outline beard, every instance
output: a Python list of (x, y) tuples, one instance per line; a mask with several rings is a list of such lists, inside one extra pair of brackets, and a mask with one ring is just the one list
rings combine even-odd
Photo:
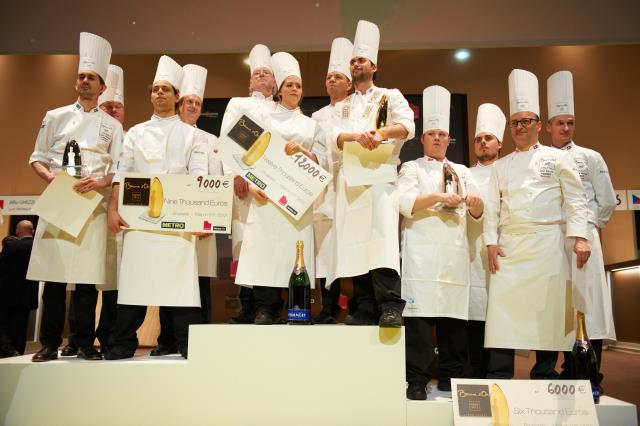
[(353, 83), (354, 85), (358, 83), (365, 82), (372, 80), (373, 76), (372, 72), (362, 70), (359, 74), (353, 75), (352, 74)]
[(498, 158), (498, 154), (497, 153), (495, 154), (482, 154), (476, 157), (481, 162), (485, 162), (492, 161)]

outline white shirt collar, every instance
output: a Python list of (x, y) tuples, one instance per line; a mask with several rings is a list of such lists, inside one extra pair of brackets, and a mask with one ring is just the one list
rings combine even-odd
[(260, 92), (258, 91), (253, 91), (251, 95), (251, 97), (261, 100), (272, 100), (273, 98), (272, 96), (266, 97)]
[(574, 141), (570, 141), (570, 142), (563, 146), (561, 149), (566, 151), (574, 149), (575, 147), (576, 146)]
[(536, 142), (536, 143), (531, 146), (525, 151), (521, 151), (516, 148), (517, 149), (512, 152), (516, 153), (527, 152), (539, 149), (541, 145), (539, 141)]
[(174, 121), (179, 120), (179, 118), (178, 114), (175, 114), (169, 117), (161, 117), (155, 114), (153, 114), (151, 118), (151, 120), (160, 121)]
[(354, 94), (357, 95), (365, 96), (371, 94), (376, 88), (375, 84), (374, 84), (369, 88), (364, 92), (364, 93), (357, 90), (355, 90)]
[(74, 109), (85, 113), (96, 113), (100, 111), (98, 107), (97, 106), (88, 111), (84, 111), (84, 109), (82, 105), (78, 102), (76, 101), (74, 105), (73, 106)]

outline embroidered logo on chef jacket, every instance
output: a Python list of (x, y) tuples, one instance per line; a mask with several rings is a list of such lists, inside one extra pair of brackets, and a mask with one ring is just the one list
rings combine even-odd
[(537, 162), (536, 167), (535, 167), (538, 174), (541, 178), (548, 178), (552, 176), (555, 172), (556, 166), (556, 157), (540, 157)]
[(100, 140), (104, 143), (109, 143), (112, 141), (112, 137), (114, 129), (115, 128), (111, 125), (103, 123), (100, 123), (99, 136)]
[(580, 177), (582, 181), (587, 180), (589, 173), (588, 166), (586, 160), (583, 158), (574, 158), (574, 170)]

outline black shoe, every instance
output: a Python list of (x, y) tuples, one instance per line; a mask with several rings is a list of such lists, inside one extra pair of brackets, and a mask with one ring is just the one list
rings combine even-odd
[(78, 349), (77, 356), (78, 358), (87, 360), (91, 361), (98, 360), (102, 360), (102, 354), (96, 350), (93, 346), (89, 346), (87, 347)]
[(326, 325), (337, 324), (338, 322), (336, 318), (324, 312), (321, 312), (318, 316), (314, 318), (313, 322), (316, 324), (324, 324)]
[(67, 344), (62, 350), (60, 354), (60, 356), (65, 357), (69, 357), (76, 356), (78, 352), (78, 348), (76, 345), (72, 344)]
[(402, 318), (402, 314), (398, 311), (394, 309), (388, 309), (383, 311), (381, 315), (378, 323), (380, 327), (395, 328), (400, 328), (403, 323)]
[(20, 354), (15, 348), (11, 347), (8, 347), (4, 348), (0, 348), (0, 358), (5, 358), (19, 356)]
[(375, 319), (371, 316), (357, 312), (353, 315), (348, 315), (345, 321), (345, 324), (355, 326), (372, 325), (376, 325)]
[(58, 359), (58, 349), (56, 348), (44, 346), (37, 353), (32, 356), (32, 362), (45, 362), (54, 360)]
[(115, 346), (110, 348), (108, 352), (104, 354), (104, 359), (109, 360), (116, 360), (128, 358), (132, 358), (135, 353), (123, 347), (119, 346)]
[(241, 311), (239, 315), (230, 319), (228, 322), (230, 324), (253, 324), (254, 322), (254, 317), (256, 316), (246, 313), (245, 311)]
[(176, 346), (166, 346), (164, 345), (160, 344), (154, 348), (150, 353), (150, 356), (163, 356), (178, 353), (178, 350)]
[(407, 389), (406, 394), (407, 399), (414, 400), (426, 400), (427, 396), (426, 386), (422, 384), (409, 384)]
[(185, 348), (180, 348), (179, 351), (180, 354), (183, 358), (188, 359), (188, 347), (183, 347)]
[(270, 325), (274, 323), (274, 318), (272, 314), (268, 311), (266, 310), (260, 310), (256, 315), (254, 322), (254, 324), (259, 325)]
[(452, 390), (451, 384), (450, 380), (439, 380), (437, 384), (437, 388), (439, 391), (446, 392), (451, 392)]

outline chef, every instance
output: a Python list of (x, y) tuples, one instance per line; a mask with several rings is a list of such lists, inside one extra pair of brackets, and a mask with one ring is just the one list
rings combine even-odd
[[(185, 359), (188, 353), (188, 326), (201, 322), (200, 301), (196, 252), (196, 235), (180, 232), (127, 230), (124, 235), (122, 260), (119, 278), (118, 313), (111, 347), (104, 357), (109, 360), (133, 357), (138, 344), (136, 331), (143, 323), (148, 305), (171, 307), (178, 350)], [(113, 232), (118, 232), (127, 225), (118, 213), (119, 184), (123, 174), (130, 173), (207, 175), (206, 141), (202, 133), (192, 126), (182, 122), (175, 111), (183, 75), (183, 68), (168, 56), (161, 56), (151, 90), (151, 102), (155, 113), (150, 120), (134, 126), (127, 132), (109, 203), (109, 229)]]
[[(223, 133), (230, 128), (243, 113), (249, 113), (258, 118), (266, 118), (271, 112), (274, 107), (273, 96), (277, 91), (276, 84), (271, 64), (271, 54), (268, 47), (257, 43), (250, 52), (249, 59), (251, 76), (249, 82), (249, 97), (235, 97), (230, 99), (224, 114), (221, 128)], [(235, 276), (244, 233), (244, 229), (251, 201), (248, 197), (248, 183), (238, 175), (234, 180), (234, 196), (232, 222), (232, 255), (233, 261), (230, 273)], [(241, 310), (238, 316), (231, 319), (229, 323), (240, 324), (253, 323), (255, 315), (255, 307), (253, 297), (253, 291), (251, 287), (241, 286), (240, 291)]]
[[(576, 145), (572, 138), (575, 128), (575, 111), (573, 95), (573, 79), (570, 71), (560, 71), (550, 76), (547, 81), (548, 121), (546, 127), (551, 137), (553, 147), (566, 151), (573, 162), (574, 168), (580, 177), (587, 196), (588, 210), (588, 238), (591, 249), (591, 258), (583, 268), (579, 269), (572, 264), (572, 279), (574, 287), (574, 299), (578, 297), (576, 308), (584, 309), (587, 333), (596, 352), (599, 370), (600, 366), (603, 340), (616, 340), (612, 311), (611, 295), (606, 278), (599, 231), (605, 227), (616, 207), (616, 199), (607, 166), (599, 152)], [(571, 354), (565, 351), (562, 377), (570, 376), (569, 368), (567, 364)], [(571, 239), (567, 238), (565, 244), (566, 256), (571, 257)]]
[[(485, 324), (487, 301), (487, 290), (490, 273), (488, 267), (487, 250), (482, 237), (483, 229), (483, 221), (467, 220), (470, 260), (470, 278), (469, 315), (467, 325), (468, 349), (473, 378), (485, 378), (488, 360), (488, 352), (484, 347)], [(478, 107), (474, 144), (474, 150), (477, 160), (475, 166), (471, 167), (470, 171), (475, 180), (481, 196), (483, 200), (487, 198), (492, 166), (499, 157), (503, 139), (506, 122), (506, 117), (502, 111), (497, 105), (486, 103)]]
[(509, 126), (515, 143), (515, 151), (495, 162), (490, 180), (490, 190), (486, 203), (485, 227), (483, 236), (488, 249), (489, 268), (492, 274), (489, 290), (485, 334), (485, 346), (490, 349), (487, 378), (511, 379), (514, 373), (514, 349), (536, 350), (536, 362), (530, 373), (532, 379), (556, 379), (555, 365), (558, 351), (571, 349), (574, 337), (574, 316), (570, 295), (571, 287), (569, 262), (564, 254), (564, 236), (561, 225), (566, 222), (566, 237), (572, 239), (578, 267), (582, 267), (588, 260), (590, 252), (587, 236), (587, 213), (586, 198), (579, 179), (566, 153), (540, 144), (537, 138), (541, 129), (537, 77), (528, 71), (514, 69), (508, 77), (510, 108)]
[[(201, 114), (207, 75), (207, 69), (194, 64), (188, 64), (183, 67), (184, 75), (180, 89), (180, 98), (178, 102), (178, 114), (181, 121), (197, 128), (196, 124)], [(199, 286), (201, 303), (202, 323), (211, 323), (211, 293), (210, 284), (211, 278), (216, 277), (217, 267), (217, 257), (216, 240), (214, 234), (206, 234), (198, 237), (196, 245), (198, 264)], [(160, 334), (158, 338), (158, 345), (151, 351), (150, 356), (161, 356), (177, 352), (176, 340), (170, 308), (162, 307), (159, 309), (160, 325)], [(204, 131), (197, 129), (207, 139), (208, 170), (210, 175), (223, 175), (222, 163), (214, 149), (216, 149), (217, 137)]]
[[(244, 237), (239, 259), (235, 283), (241, 285), (253, 285), (256, 308), (255, 324), (268, 325), (279, 322), (279, 315), (282, 304), (281, 289), (288, 287), (289, 278), (294, 265), (296, 241), (300, 240), (304, 241), (304, 260), (312, 287), (314, 287), (315, 273), (313, 228), (312, 223), (313, 213), (311, 207), (297, 221), (284, 212), (266, 197), (265, 192), (250, 184), (249, 189), (252, 199), (244, 232)], [(274, 107), (264, 125), (269, 129), (276, 131), (286, 140), (285, 150), (286, 156), (301, 152), (316, 163), (324, 151), (321, 147), (318, 152), (314, 152), (314, 137), (316, 133), (316, 122), (302, 113), (299, 107), (303, 95), (302, 80), (298, 62), (293, 56), (285, 52), (277, 52), (272, 56), (271, 61), (278, 90), (279, 101)], [(278, 253), (276, 257), (265, 255), (268, 253)]]
[(449, 145), (450, 92), (442, 86), (430, 86), (423, 91), (423, 133), (421, 138), (425, 156), (403, 164), (398, 181), (400, 210), (405, 219), (402, 226), (402, 298), (407, 302), (404, 310), (406, 337), (406, 372), (408, 385), (407, 394), (408, 399), (426, 399), (425, 385), (430, 381), (429, 369), (433, 356), (432, 332), (435, 325), (437, 335), (439, 360), (438, 374), (438, 390), (451, 392), (451, 378), (463, 376), (463, 369), (467, 354), (466, 322), (469, 308), (469, 253), (466, 229), (468, 216), (475, 221), (482, 221), (483, 205), (473, 177), (466, 166), (448, 161), (445, 154)]
[[(101, 359), (101, 355), (93, 347), (95, 336), (95, 311), (98, 293), (95, 286), (106, 284), (106, 200), (96, 208), (78, 237), (74, 238), (42, 219), (38, 222), (27, 278), (36, 281), (45, 281), (43, 297), (43, 313), (40, 338), (42, 348), (31, 358), (35, 362), (47, 361), (57, 359), (59, 346), (61, 342), (65, 316), (66, 285), (71, 282), (77, 284), (73, 301), (76, 319), (75, 342), (78, 346), (78, 357), (91, 360)], [(96, 190), (105, 195), (105, 189), (110, 186), (122, 136), (122, 127), (119, 122), (98, 108), (98, 96), (106, 89), (105, 82), (111, 54), (111, 46), (104, 38), (88, 33), (80, 33), (80, 59), (75, 87), (79, 99), (73, 104), (47, 112), (41, 126), (29, 163), (37, 175), (49, 184), (60, 170), (63, 160), (63, 154), (68, 142), (75, 140), (80, 148), (83, 176), (73, 188), (80, 193)]]
[[(404, 302), (400, 296), (398, 229), (399, 212), (396, 182), (390, 182), (348, 187), (341, 164), (337, 169), (336, 197), (332, 230), (333, 236), (330, 265), (326, 281), (330, 284), (341, 277), (352, 277), (357, 311), (347, 318), (347, 324), (354, 325), (378, 324), (387, 327), (401, 327)], [(399, 90), (375, 87), (373, 80), (378, 67), (379, 28), (369, 21), (358, 21), (350, 67), (355, 93), (335, 105), (341, 116), (331, 138), (332, 149), (342, 151), (344, 142), (354, 141), (367, 149), (373, 150), (384, 140), (394, 145), (393, 152), (389, 161), (397, 163), (403, 142), (414, 137), (414, 113)], [(376, 130), (375, 125), (376, 114), (384, 98), (389, 102), (388, 124)]]
[(340, 292), (340, 280), (330, 283), (326, 283), (327, 270), (330, 262), (331, 244), (331, 232), (335, 200), (335, 186), (340, 159), (340, 153), (332, 148), (328, 141), (339, 114), (335, 105), (347, 97), (352, 86), (349, 65), (354, 46), (348, 39), (340, 37), (333, 40), (325, 84), (330, 100), (330, 104), (313, 113), (311, 117), (318, 123), (318, 128), (321, 133), (318, 137), (325, 139), (325, 145), (326, 149), (321, 166), (326, 170), (333, 174), (333, 180), (314, 203), (314, 230), (316, 257), (316, 276), (319, 280), (322, 292), (322, 312), (314, 319), (314, 323), (325, 324), (336, 324), (341, 309), (338, 303)]

